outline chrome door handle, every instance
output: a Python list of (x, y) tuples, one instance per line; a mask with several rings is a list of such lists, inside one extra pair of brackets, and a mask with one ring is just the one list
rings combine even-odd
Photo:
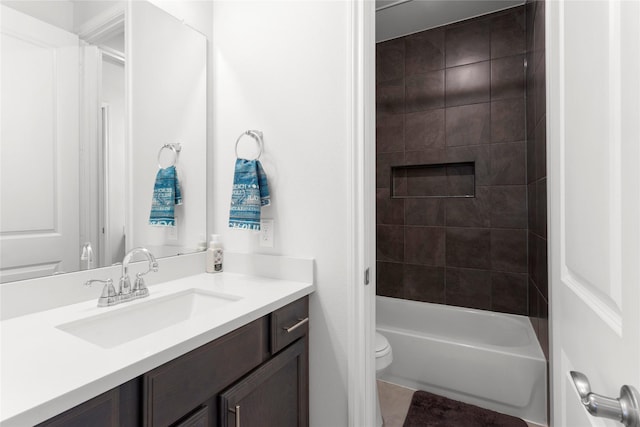
[(623, 385), (620, 391), (620, 397), (616, 399), (607, 397), (591, 392), (590, 384), (587, 377), (582, 373), (575, 371), (571, 371), (570, 374), (580, 397), (582, 403), (590, 414), (596, 417), (601, 417), (615, 420), (620, 422), (627, 427), (640, 427), (640, 394), (634, 387), (627, 385)]

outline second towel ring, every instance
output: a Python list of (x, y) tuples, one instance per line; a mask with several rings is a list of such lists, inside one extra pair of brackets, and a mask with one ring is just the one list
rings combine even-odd
[(160, 169), (167, 169), (161, 165), (160, 160), (161, 155), (163, 150), (165, 149), (169, 149), (173, 152), (174, 156), (172, 163), (166, 167), (174, 166), (177, 162), (178, 158), (178, 155), (181, 150), (181, 143), (165, 143), (160, 149), (158, 153), (158, 165)]
[(263, 151), (264, 142), (263, 141), (263, 132), (256, 130), (247, 130), (240, 135), (237, 140), (235, 146), (235, 152), (236, 158), (239, 158), (238, 153), (238, 145), (242, 137), (246, 135), (250, 136), (255, 139), (258, 144), (259, 150), (258, 154), (253, 160), (259, 159)]

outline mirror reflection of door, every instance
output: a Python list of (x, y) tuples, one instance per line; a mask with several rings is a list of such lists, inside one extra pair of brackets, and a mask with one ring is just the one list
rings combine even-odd
[[(108, 266), (121, 261), (125, 252), (135, 246), (146, 246), (158, 258), (197, 251), (206, 234), (206, 150), (207, 38), (177, 18), (183, 8), (190, 9), (198, 6), (179, 4), (170, 12), (148, 1), (22, 0), (1, 0), (2, 128), (0, 141), (1, 171), (0, 194), (0, 283)], [(176, 210), (176, 227), (154, 227), (148, 222), (160, 148), (166, 143), (179, 143), (183, 146), (178, 164), (184, 203)]]
[(0, 212), (1, 276), (3, 281), (17, 280), (76, 270), (79, 266), (78, 228), (79, 214), (78, 181), (78, 36), (71, 33), (2, 5), (1, 43), (2, 47), (2, 105), (0, 145), (1, 170), (0, 183), (1, 208)]
[[(65, 10), (65, 4), (5, 2), (2, 6), (2, 130), (0, 152), (2, 158), (0, 242), (2, 246), (0, 267), (1, 281), (5, 282), (110, 265), (123, 258), (125, 247), (124, 233), (125, 225), (125, 82), (124, 59), (124, 5), (117, 2), (102, 2), (99, 7), (83, 3), (76, 4), (74, 9)], [(82, 17), (72, 25), (68, 16)]]

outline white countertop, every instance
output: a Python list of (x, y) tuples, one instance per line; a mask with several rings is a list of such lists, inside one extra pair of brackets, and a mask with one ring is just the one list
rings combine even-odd
[[(24, 426), (37, 424), (115, 387), (304, 296), (316, 290), (312, 283), (275, 279), (226, 272), (215, 274), (199, 274), (151, 286), (149, 297), (106, 308), (96, 308), (96, 299), (0, 321), (2, 350), (1, 369), (0, 426)], [(112, 348), (104, 348), (83, 340), (60, 329), (56, 326), (111, 311), (130, 307), (183, 290), (192, 288), (232, 295), (242, 298), (204, 315), (181, 322)]]

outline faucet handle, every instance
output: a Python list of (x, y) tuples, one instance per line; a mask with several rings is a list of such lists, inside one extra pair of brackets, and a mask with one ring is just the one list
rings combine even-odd
[(102, 293), (98, 300), (98, 306), (101, 307), (113, 304), (117, 297), (115, 289), (113, 285), (113, 280), (109, 278), (108, 280), (93, 279), (89, 280), (84, 283), (85, 286), (90, 286), (96, 282), (100, 283), (104, 283)]
[(142, 276), (147, 273), (137, 273), (132, 292), (137, 294), (139, 297), (146, 296), (149, 294), (148, 288), (146, 286), (146, 285)]

